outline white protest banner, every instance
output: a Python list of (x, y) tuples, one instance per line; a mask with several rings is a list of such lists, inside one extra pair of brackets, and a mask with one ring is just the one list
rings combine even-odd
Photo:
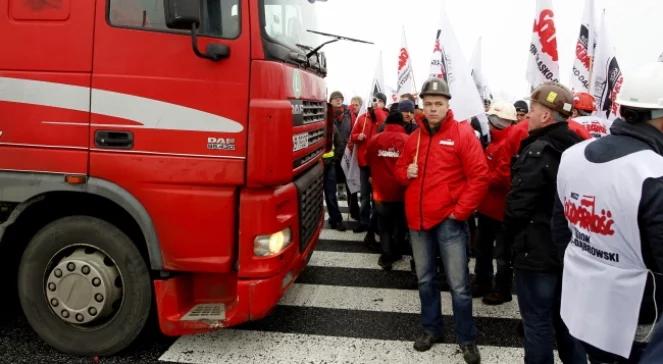
[(616, 102), (617, 95), (620, 91), (623, 80), (622, 73), (616, 58), (616, 52), (609, 38), (605, 20), (605, 10), (601, 16), (599, 32), (597, 37), (595, 55), (590, 93), (595, 97), (597, 110), (596, 114), (600, 115), (612, 121), (619, 116), (619, 106)]
[(411, 61), (406, 40), (405, 31), (403, 27), (401, 46), (398, 61), (398, 74), (396, 95), (399, 97), (405, 93), (414, 94), (417, 92), (415, 84)]
[(545, 82), (551, 81), (558, 82), (559, 78), (558, 53), (557, 49), (556, 32), (554, 21), (554, 13), (552, 7), (552, 0), (537, 0), (537, 4), (532, 37), (528, 66), (526, 75), (531, 87), (534, 88)]
[(583, 16), (580, 27), (580, 31), (576, 47), (575, 57), (572, 70), (571, 81), (571, 87), (576, 92), (589, 92), (594, 55), (596, 46), (597, 28), (595, 20), (594, 0), (586, 0)]

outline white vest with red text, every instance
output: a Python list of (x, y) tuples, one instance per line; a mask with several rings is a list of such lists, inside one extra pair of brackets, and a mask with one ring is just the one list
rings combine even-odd
[(591, 136), (595, 138), (599, 138), (610, 134), (610, 128), (613, 122), (613, 121), (597, 115), (593, 115), (589, 116), (582, 116), (573, 118), (573, 120), (580, 124), (588, 131)]
[(593, 141), (589, 140), (569, 148), (562, 157), (557, 178), (557, 188), (572, 235), (571, 241), (565, 251), (561, 303), (561, 315), (572, 336), (602, 350), (628, 358), (635, 337), (640, 308), (648, 274), (642, 255), (638, 213), (644, 180), (663, 176), (663, 157), (649, 150), (641, 151), (604, 163), (592, 163), (585, 158), (585, 148)]

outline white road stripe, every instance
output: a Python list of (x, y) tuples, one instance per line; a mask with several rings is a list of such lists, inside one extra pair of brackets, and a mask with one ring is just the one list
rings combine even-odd
[(338, 231), (331, 229), (323, 229), (320, 236), (320, 239), (325, 240), (337, 240), (355, 242), (359, 242), (363, 241), (366, 233), (353, 233), (351, 228), (343, 232)]
[[(410, 290), (375, 288), (319, 285), (311, 284), (295, 284), (287, 292), (278, 304), (286, 306), (311, 307), (368, 311), (420, 314), (420, 302), (417, 290)], [(473, 299), (473, 317), (482, 317), (516, 319), (521, 319), (515, 295), (512, 301), (498, 306), (489, 306), (482, 303), (480, 298)], [(451, 296), (449, 292), (442, 292), (442, 314), (447, 315), (452, 315), (452, 307)]]
[[(349, 253), (339, 252), (319, 251), (315, 250), (309, 262), (308, 266), (329, 267), (359, 269), (381, 269), (377, 264), (380, 254), (364, 253)], [(397, 271), (409, 271), (411, 256), (403, 256), (403, 258), (394, 264), (392, 270)], [(476, 262), (476, 258), (470, 258), (469, 265), (469, 272), (474, 273)], [(363, 244), (363, 241), (347, 240), (348, 244)], [(493, 261), (494, 267), (493, 269), (496, 270), (495, 261)]]
[[(377, 264), (380, 254), (360, 253), (349, 253), (318, 251), (314, 251), (308, 264), (309, 266), (328, 267), (342, 268), (359, 269), (381, 269)], [(411, 257), (405, 256), (401, 260), (395, 263), (392, 270), (399, 271), (409, 271)]]
[[(209, 334), (188, 336), (179, 339), (158, 360), (185, 363), (207, 364), (226, 363), (363, 363), (369, 364), (396, 363), (465, 363), (456, 344), (436, 344), (427, 352), (417, 352), (413, 349), (411, 341), (402, 341), (367, 339), (271, 332), (249, 331), (228, 329)], [(485, 346), (479, 346), (483, 363), (516, 363), (524, 361), (522, 348)]]

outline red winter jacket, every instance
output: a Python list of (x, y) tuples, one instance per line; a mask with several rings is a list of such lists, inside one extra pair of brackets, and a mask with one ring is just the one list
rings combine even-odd
[[(375, 109), (375, 116), (377, 120), (373, 120), (368, 112), (359, 116), (353, 127), (351, 135), (351, 142), (359, 148), (357, 152), (358, 163), (360, 167), (368, 167), (367, 156), (367, 146), (373, 135), (377, 133), (378, 128), (383, 124), (387, 116), (387, 111), (380, 109)], [(364, 140), (360, 141), (358, 137), (363, 132), (366, 137)]]
[[(488, 184), (488, 168), (480, 143), (476, 138), (473, 129), (466, 123), (460, 124), (453, 118), (453, 112), (449, 110), (438, 131), (431, 136), (427, 122), (409, 136), (404, 152), (397, 162), (397, 179), (406, 186), (405, 198), (406, 214), (409, 227), (415, 230), (427, 230), (439, 224), (453, 213), (458, 220), (467, 220), (482, 200)], [(418, 177), (413, 179), (407, 179), (407, 168), (414, 160), (418, 148)]]
[[(514, 156), (517, 155), (520, 149), (521, 142), (527, 138), (529, 134), (528, 127), (528, 120), (526, 119), (517, 124), (506, 129), (502, 140), (496, 144), (492, 143), (486, 150), (485, 153), (490, 169), (489, 176), (490, 186), (485, 198), (479, 207), (479, 212), (489, 217), (503, 222), (506, 196), (511, 187), (511, 163)], [(590, 136), (586, 129), (580, 124), (572, 120), (569, 120), (569, 129), (573, 131), (580, 137), (587, 140)]]
[(408, 137), (403, 126), (396, 124), (386, 124), (384, 130), (372, 138), (368, 145), (368, 164), (371, 170), (372, 186), (372, 195), (374, 200), (380, 202), (398, 202), (403, 201), (403, 195), (405, 188), (397, 181), (395, 176), (396, 162), (402, 153)]
[[(505, 155), (507, 140), (507, 136), (515, 135), (515, 131), (510, 130), (516, 126), (511, 126), (502, 130), (491, 130), (491, 142), (484, 151), (489, 170), (489, 186), (484, 198), (478, 208), (478, 211), (482, 214), (498, 221), (503, 221), (506, 202), (506, 197), (510, 188), (510, 162), (511, 156)], [(501, 170), (506, 166), (507, 170)], [(503, 164), (504, 160), (508, 163)]]

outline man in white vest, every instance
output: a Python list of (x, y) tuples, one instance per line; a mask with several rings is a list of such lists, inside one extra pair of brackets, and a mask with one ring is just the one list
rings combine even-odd
[(583, 342), (592, 362), (625, 363), (637, 363), (649, 340), (663, 303), (663, 211), (663, 63), (658, 62), (644, 66), (636, 72), (626, 77), (617, 101), (621, 106), (622, 119), (617, 119), (611, 127), (611, 135), (576, 145), (563, 154), (558, 174), (557, 185), (559, 198), (552, 225), (554, 240), (564, 254), (561, 306), (561, 315), (572, 336)]

